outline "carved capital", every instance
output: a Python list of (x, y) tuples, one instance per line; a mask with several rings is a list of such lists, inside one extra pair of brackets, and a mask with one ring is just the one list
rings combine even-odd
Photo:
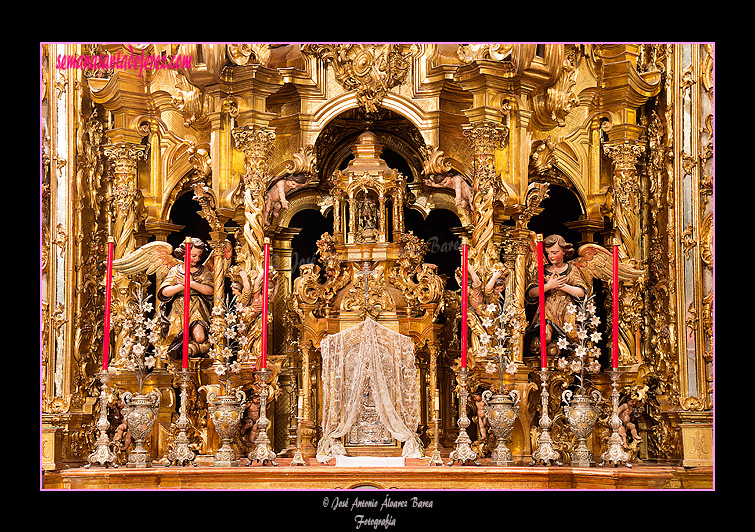
[(645, 152), (645, 146), (640, 144), (626, 142), (615, 144), (608, 144), (604, 145), (604, 153), (612, 160), (614, 167), (614, 193), (619, 201), (623, 201), (626, 196), (637, 192), (638, 185), (636, 181), (636, 166), (638, 158)]
[(136, 192), (136, 182), (137, 162), (139, 158), (146, 159), (147, 146), (125, 142), (104, 145), (104, 154), (108, 159), (113, 171), (112, 192), (120, 213), (128, 211), (133, 202)]
[(464, 127), (464, 136), (468, 138), (472, 144), (476, 154), (492, 154), (496, 148), (499, 148), (506, 138), (508, 134), (508, 128), (498, 123), (487, 121), (483, 121)]
[(272, 149), (275, 136), (274, 128), (255, 126), (246, 126), (233, 129), (231, 133), (236, 147), (244, 152), (246, 158), (259, 158), (269, 156)]
[(639, 157), (644, 153), (645, 149), (644, 145), (625, 142), (616, 144), (608, 144), (604, 145), (604, 152), (612, 161), (616, 171), (634, 171)]
[[(232, 131), (233, 139), (236, 147), (244, 152), (245, 158), (243, 179), (247, 189), (257, 196), (263, 194), (266, 185), (268, 160), (272, 152), (275, 135), (274, 129), (270, 128), (253, 126), (246, 126), (241, 128), (237, 128)], [(264, 204), (264, 200), (260, 201)]]
[(135, 175), (137, 167), (137, 162), (139, 158), (145, 159), (148, 150), (147, 146), (126, 142), (121, 142), (113, 144), (108, 144), (104, 146), (104, 154), (108, 159), (113, 168), (115, 174), (124, 173)]

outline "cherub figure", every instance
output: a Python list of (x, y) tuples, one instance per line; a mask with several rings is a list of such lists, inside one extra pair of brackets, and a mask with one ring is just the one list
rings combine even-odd
[(504, 267), (502, 263), (498, 262), (493, 265), (491, 275), (485, 286), (484, 297), (486, 304), (496, 303), (495, 304), (503, 303), (504, 294), (510, 271)]
[(118, 397), (117, 402), (117, 408), (113, 410), (117, 413), (116, 429), (112, 439), (112, 444), (115, 448), (114, 451), (117, 454), (128, 449), (132, 442), (132, 436), (127, 426), (126, 418), (130, 411), (130, 407), (127, 407)]
[(488, 422), (485, 411), (485, 403), (482, 396), (484, 390), (481, 386), (469, 395), (468, 401), (473, 408), (476, 414), (472, 420), (476, 422), (478, 435), (478, 440), (487, 440), (487, 428)]
[(638, 401), (631, 396), (626, 402), (619, 405), (617, 412), (619, 418), (622, 422), (622, 426), (617, 430), (622, 439), (624, 446), (628, 448), (627, 435), (629, 432), (634, 442), (640, 442), (641, 438), (638, 433), (635, 425), (632, 420), (636, 415), (635, 411), (638, 404)]
[[(485, 304), (485, 295), (483, 289), (482, 281), (470, 262), (468, 262), (467, 269), (467, 298), (469, 306), (476, 312)], [(455, 272), (455, 278), (459, 286), (462, 287), (462, 274), (460, 266)]]
[[(184, 263), (185, 243), (181, 244), (175, 251), (169, 243), (162, 241), (153, 241), (114, 261), (113, 270), (125, 275), (156, 274), (158, 282), (157, 300), (163, 305), (171, 307), (167, 316), (168, 328), (163, 341), (169, 346), (167, 350), (168, 356), (173, 359), (180, 359), (182, 355), (183, 335), (183, 300), (185, 272)], [(215, 253), (206, 254), (207, 246), (201, 239), (192, 238), (192, 250), (190, 260), (190, 304), (189, 325), (190, 331), (189, 356), (202, 356), (209, 351), (209, 327), (214, 290), (214, 276), (213, 271), (217, 262), (223, 263), (227, 261), (216, 261)], [(230, 258), (231, 248), (225, 247), (226, 259)]]
[(446, 172), (441, 174), (434, 174), (431, 178), (427, 177), (424, 179), (424, 183), (429, 186), (437, 188), (452, 188), (455, 192), (455, 204), (465, 211), (470, 211), (471, 207), (471, 187), (461, 175), (450, 172)]
[(287, 194), (291, 191), (304, 186), (309, 183), (311, 179), (311, 175), (305, 174), (295, 174), (293, 175), (288, 175), (274, 182), (267, 192), (263, 216), (266, 223), (271, 223), (271, 213), (273, 218), (278, 217), (280, 210), (288, 208)]
[(244, 406), (244, 415), (242, 419), (242, 425), (239, 432), (242, 439), (245, 438), (250, 442), (254, 442), (256, 439), (258, 431), (258, 423), (260, 415), (260, 396), (255, 394)]

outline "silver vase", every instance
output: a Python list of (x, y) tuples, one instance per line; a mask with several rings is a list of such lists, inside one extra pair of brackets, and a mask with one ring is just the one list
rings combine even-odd
[(158, 390), (152, 390), (149, 394), (125, 392), (122, 397), (124, 405), (123, 414), (134, 443), (134, 448), (129, 454), (126, 467), (151, 467), (151, 460), (144, 444), (146, 440), (150, 435), (158, 415), (161, 394)]
[(216, 431), (221, 439), (221, 447), (216, 453), (213, 465), (217, 467), (234, 467), (238, 466), (237, 454), (231, 445), (231, 441), (238, 431), (243, 412), (246, 395), (242, 390), (238, 390), (232, 395), (224, 395), (218, 396), (212, 391), (208, 396), (208, 411)]
[(598, 390), (593, 389), (585, 392), (575, 394), (570, 390), (565, 390), (562, 395), (562, 400), (568, 404), (564, 408), (564, 412), (569, 422), (570, 429), (577, 439), (577, 446), (573, 452), (570, 465), (574, 467), (589, 467), (592, 463), (592, 453), (587, 446), (586, 443), (594, 428), (598, 417), (598, 404), (603, 398)]
[(497, 443), (491, 455), (491, 464), (498, 466), (508, 466), (513, 464), (512, 454), (506, 443), (512, 431), (518, 415), (520, 396), (518, 390), (513, 390), (506, 394), (499, 393), (493, 394), (491, 390), (486, 390), (482, 396), (485, 406), (485, 414), (496, 437)]

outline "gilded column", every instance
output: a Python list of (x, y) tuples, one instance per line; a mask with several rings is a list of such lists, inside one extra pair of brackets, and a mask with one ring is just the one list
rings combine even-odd
[(472, 143), (474, 150), (474, 166), (472, 207), (473, 215), (473, 227), (472, 231), (470, 261), (479, 275), (483, 277), (490, 271), (493, 264), (498, 261), (497, 252), (493, 239), (494, 230), (493, 217), (493, 204), (500, 193), (506, 194), (496, 181), (495, 162), (495, 151), (505, 139), (508, 133), (508, 128), (497, 123), (489, 121), (482, 121), (465, 128), (464, 134)]
[[(113, 225), (113, 237), (115, 242), (114, 257), (118, 259), (137, 248), (135, 234), (138, 230), (142, 214), (139, 210), (137, 199), (137, 165), (138, 159), (146, 157), (147, 149), (144, 145), (127, 142), (120, 142), (104, 145), (104, 155), (108, 158), (112, 171), (112, 180), (110, 188), (115, 211)], [(113, 280), (113, 310), (115, 316), (122, 316), (128, 301), (131, 296), (131, 282), (128, 277), (116, 274)], [(123, 327), (115, 327), (116, 332), (115, 346), (111, 363), (112, 367), (118, 367), (120, 362), (119, 351), (124, 339)]]
[[(254, 126), (246, 126), (232, 130), (235, 146), (245, 154), (243, 179), (244, 191), (244, 207), (243, 248), (246, 255), (239, 258), (238, 262), (249, 275), (250, 279), (254, 279), (263, 271), (264, 265), (263, 249), (264, 243), (264, 218), (265, 196), (268, 174), (268, 158), (272, 152), (275, 135), (272, 129)], [(244, 349), (243, 362), (251, 361), (258, 356), (261, 348), (260, 338), (262, 321), (268, 312), (264, 311), (249, 324), (248, 335), (251, 340)]]
[(262, 127), (247, 126), (232, 130), (235, 146), (244, 152), (245, 157), (243, 178), (244, 188), (244, 201), (245, 223), (243, 230), (243, 236), (248, 255), (246, 259), (245, 268), (253, 277), (262, 270), (262, 254), (264, 234), (264, 221), (263, 216), (265, 201), (265, 195), (268, 175), (267, 170), (268, 158), (272, 151), (275, 134), (273, 129)]
[(146, 157), (147, 149), (144, 145), (125, 142), (104, 145), (104, 153), (111, 165), (112, 171), (112, 183), (111, 188), (115, 204), (116, 214), (114, 223), (113, 234), (115, 241), (115, 258), (119, 258), (136, 248), (134, 233), (138, 230), (139, 218), (141, 214), (137, 212), (136, 202), (137, 194), (137, 165), (138, 159)]
[[(613, 182), (611, 190), (613, 225), (615, 236), (618, 240), (620, 261), (634, 265), (643, 263), (639, 247), (639, 220), (637, 216), (639, 207), (640, 195), (636, 165), (639, 158), (645, 151), (645, 146), (625, 140), (624, 142), (604, 145), (604, 153), (610, 157), (614, 165)], [(637, 362), (636, 357), (637, 340), (635, 336), (635, 308), (640, 296), (634, 288), (626, 284), (620, 287), (620, 301), (612, 303), (620, 305), (619, 342), (619, 364), (623, 366), (631, 365)]]
[(625, 141), (620, 143), (613, 143), (604, 145), (604, 153), (610, 157), (614, 166), (612, 192), (612, 201), (614, 229), (620, 240), (619, 252), (622, 259), (633, 261), (638, 259), (636, 247), (638, 242), (638, 219), (637, 219), (639, 192), (638, 180), (636, 172), (636, 166), (638, 159), (645, 151), (645, 147), (640, 144)]

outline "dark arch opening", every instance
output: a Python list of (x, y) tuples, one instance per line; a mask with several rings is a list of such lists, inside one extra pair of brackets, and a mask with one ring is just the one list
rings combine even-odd
[(578, 221), (583, 212), (579, 199), (573, 192), (563, 186), (550, 184), (548, 190), (548, 197), (543, 199), (540, 205), (543, 211), (532, 217), (528, 227), (536, 233), (542, 233), (545, 238), (551, 234), (558, 234), (576, 246), (582, 240), (579, 232), (566, 226), (566, 222)]
[[(333, 233), (333, 210), (328, 211), (327, 215), (323, 216), (320, 211), (313, 209), (303, 209), (292, 216), (289, 224), (289, 228), (301, 228), (300, 232), (292, 238), (291, 275), (292, 282), (300, 275), (299, 266), (310, 263), (316, 264), (322, 268), (317, 251), (317, 242), (324, 233)], [(325, 281), (324, 271), (321, 271), (321, 282)]]
[(428, 243), (428, 250), (423, 261), (438, 265), (438, 273), (447, 276), (446, 289), (456, 291), (459, 287), (454, 275), (454, 270), (461, 265), (460, 249), (461, 243), (460, 237), (452, 232), (450, 228), (462, 226), (461, 221), (455, 213), (446, 209), (438, 209), (432, 210), (425, 219), (420, 212), (414, 209), (406, 208), (404, 212), (406, 232), (411, 231)]
[[(576, 255), (583, 237), (576, 229), (567, 227), (566, 223), (579, 220), (582, 216), (584, 211), (576, 194), (567, 188), (559, 185), (550, 184), (548, 191), (548, 197), (543, 200), (540, 205), (543, 211), (531, 219), (528, 228), (537, 233), (542, 233), (544, 237), (553, 234), (558, 234), (564, 237), (566, 241), (573, 244)], [(607, 350), (610, 340), (611, 333), (607, 320), (607, 311), (605, 307), (607, 288), (601, 280), (595, 279), (592, 287), (597, 314), (601, 321), (598, 330), (602, 335), (601, 340), (596, 343), (602, 352), (599, 361), (603, 368), (608, 367), (610, 362)], [(532, 320), (536, 309), (532, 304), (526, 308), (528, 323)]]
[(197, 201), (193, 199), (194, 196), (193, 191), (186, 191), (177, 197), (171, 209), (170, 216), (170, 220), (172, 223), (184, 226), (182, 230), (172, 233), (167, 237), (167, 241), (175, 248), (183, 242), (187, 236), (202, 239), (206, 244), (210, 238), (210, 227), (208, 222), (200, 215), (201, 207)]

